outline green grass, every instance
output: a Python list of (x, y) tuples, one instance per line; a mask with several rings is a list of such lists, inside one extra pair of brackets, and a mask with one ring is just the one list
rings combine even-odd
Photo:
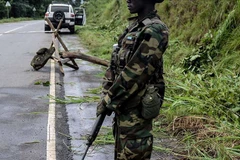
[[(64, 99), (60, 98), (55, 98), (54, 99), (56, 103), (61, 104), (68, 104), (81, 103), (79, 104), (84, 103), (97, 102), (101, 99), (100, 98), (99, 96), (85, 96), (81, 97), (71, 96), (65, 96), (65, 98)], [(53, 97), (50, 96), (49, 98), (53, 98)]]
[(13, 22), (26, 21), (33, 20), (33, 18), (11, 18), (7, 19), (0, 19), (0, 23), (8, 23)]

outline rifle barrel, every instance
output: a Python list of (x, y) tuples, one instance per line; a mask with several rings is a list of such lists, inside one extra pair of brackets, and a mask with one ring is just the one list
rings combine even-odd
[(84, 160), (90, 146), (91, 145), (88, 145), (82, 158), (82, 160)]
[(96, 121), (95, 122), (93, 127), (91, 133), (87, 139), (88, 139), (87, 146), (87, 147), (84, 154), (82, 158), (82, 160), (84, 160), (85, 157), (88, 151), (88, 150), (96, 138), (101, 127), (104, 120), (106, 116), (106, 113), (102, 113), (102, 114), (98, 116)]

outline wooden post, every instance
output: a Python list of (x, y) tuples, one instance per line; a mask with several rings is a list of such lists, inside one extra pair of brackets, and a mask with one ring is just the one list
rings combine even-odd
[(79, 50), (75, 52), (63, 51), (65, 52), (60, 52), (60, 55), (64, 58), (77, 58), (87, 61), (97, 64), (102, 65), (107, 67), (109, 64), (109, 62), (105, 60), (103, 60), (99, 58), (92, 56), (87, 55), (80, 52), (80, 50)]
[[(66, 52), (67, 50), (68, 52), (68, 50), (66, 46), (62, 40), (58, 33), (58, 30), (56, 31), (50, 20), (46, 17), (45, 19), (54, 33), (53, 32), (54, 35), (58, 40)], [(64, 63), (64, 65), (66, 65), (77, 70), (79, 69), (79, 68), (77, 64), (74, 60), (75, 59), (70, 58), (69, 60), (71, 60), (73, 64), (71, 64), (67, 62)], [(59, 25), (58, 27), (60, 27)]]

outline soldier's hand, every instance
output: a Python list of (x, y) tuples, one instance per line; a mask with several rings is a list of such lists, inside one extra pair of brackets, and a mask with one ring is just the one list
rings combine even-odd
[(101, 114), (107, 111), (107, 109), (106, 104), (102, 103), (104, 102), (102, 101), (98, 103), (97, 108), (96, 115), (97, 117)]
[(112, 114), (112, 110), (111, 110), (107, 108), (105, 103), (103, 102), (105, 101), (102, 101), (98, 103), (97, 108), (96, 116), (98, 117), (100, 114), (105, 113), (109, 116)]

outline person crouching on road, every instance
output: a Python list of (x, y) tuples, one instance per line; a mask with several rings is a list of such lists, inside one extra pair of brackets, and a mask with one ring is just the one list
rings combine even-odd
[(150, 160), (153, 146), (152, 121), (158, 114), (163, 101), (165, 89), (163, 74), (163, 58), (162, 56), (168, 45), (168, 28), (160, 19), (155, 9), (155, 4), (163, 2), (163, 0), (126, 0), (128, 8), (131, 14), (137, 14), (137, 17), (133, 17), (128, 19), (130, 23), (122, 35), (119, 37), (118, 44), (115, 48), (112, 54), (111, 63), (107, 69), (104, 79), (101, 101), (98, 103), (97, 110), (97, 116), (105, 112), (109, 113), (115, 112), (113, 131), (115, 139), (115, 160)]

